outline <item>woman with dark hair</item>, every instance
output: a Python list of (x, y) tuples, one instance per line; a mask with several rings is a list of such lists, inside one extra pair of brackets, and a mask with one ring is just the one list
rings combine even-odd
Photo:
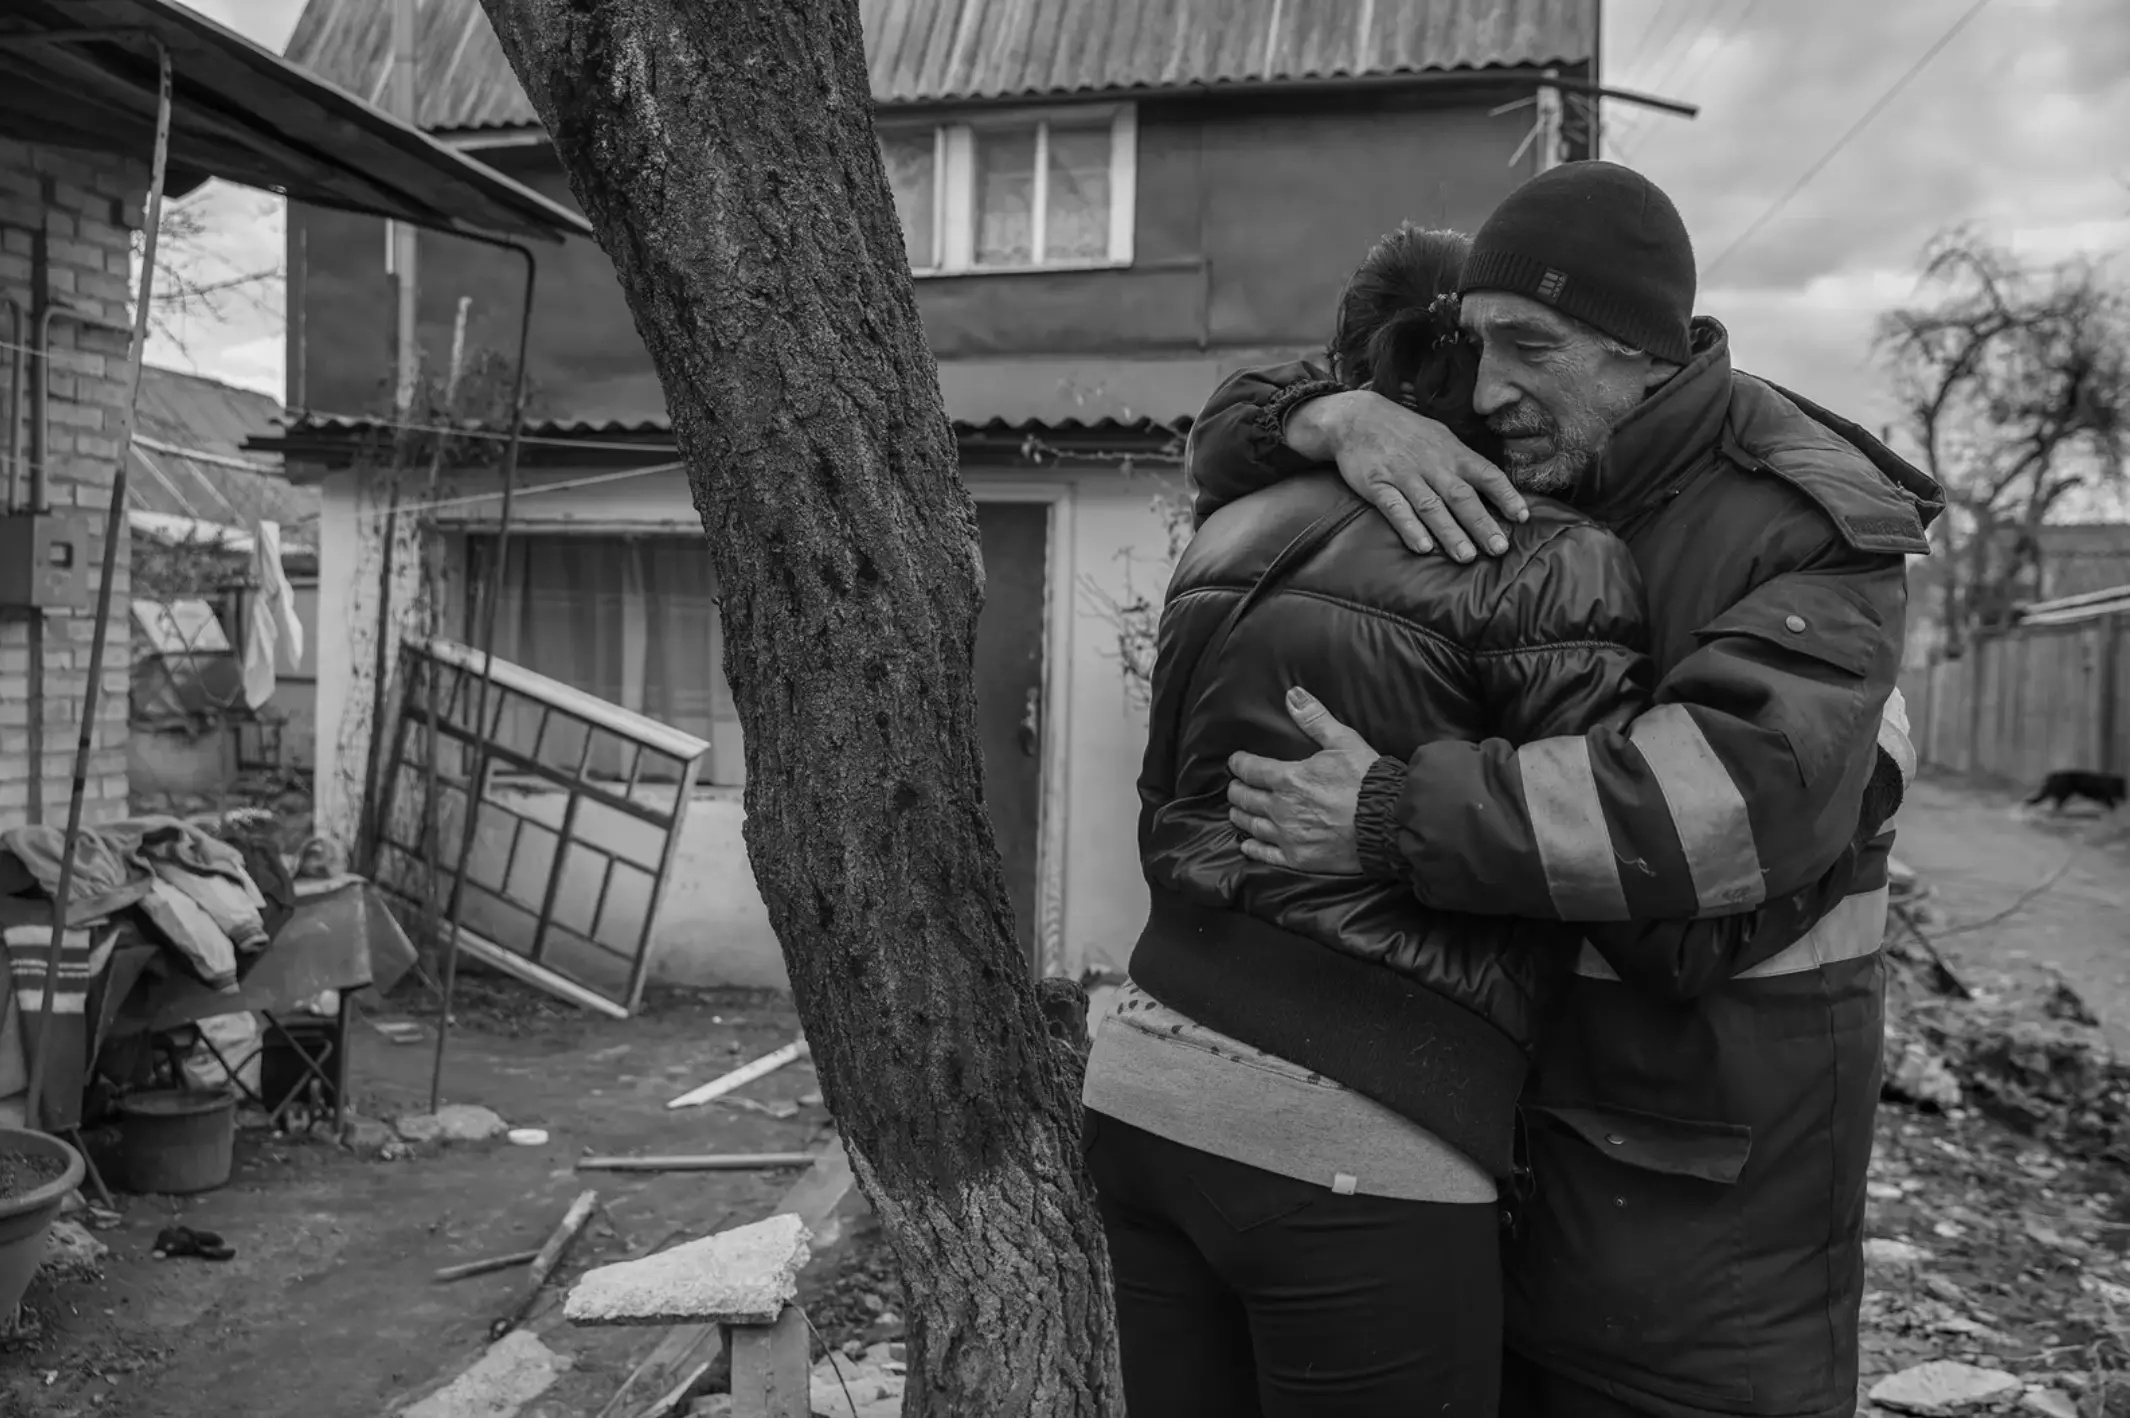
[[(1580, 947), (1664, 937), (1688, 951), (1720, 932), (1788, 943), (1817, 917), (1804, 899), (1718, 920), (1598, 927), (1433, 912), (1395, 882), (1292, 872), (1250, 861), (1228, 816), (1228, 756), (1239, 751), (1293, 760), (1311, 753), (1283, 699), (1307, 683), (1338, 719), (1395, 759), (1437, 738), (1539, 740), (1629, 720), (1647, 707), (1650, 680), (1639, 577), (1622, 542), (1569, 507), (1535, 496), (1505, 555), (1468, 565), (1411, 552), (1330, 471), (1291, 478), (1212, 514), (1181, 558), (1164, 608), (1141, 793), (1140, 849), (1154, 900), (1121, 997), (1097, 1033), (1085, 1078), (1089, 1154), (1113, 1261), (1128, 1406), (1148, 1418), (1492, 1416), (1501, 1376), (1500, 1190), (1516, 1175), (1516, 1107), (1530, 1047)], [(1454, 291), (1469, 242), (1459, 234), (1403, 227), (1374, 246), (1343, 292), (1328, 353), (1340, 386), (1376, 389), (1443, 423), (1490, 457), (1492, 437), (1470, 408), (1478, 356), (1459, 335)], [(1274, 443), (1286, 408), (1325, 388), (1301, 382), (1264, 412)]]

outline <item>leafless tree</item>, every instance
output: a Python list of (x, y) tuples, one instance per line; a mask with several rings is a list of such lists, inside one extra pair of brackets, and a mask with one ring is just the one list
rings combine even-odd
[(1884, 315), (1879, 328), (1879, 353), (1894, 377), (1906, 431), (1921, 449), (1926, 468), (1945, 487), (1951, 514), (1939, 524), (1947, 559), (1944, 616), (1949, 648), (1956, 652), (1974, 629), (2003, 623), (2038, 572), (2038, 529), (2082, 495), (2120, 490), (2125, 479), (2125, 432), (2130, 429), (2130, 297), (2103, 264), (2086, 259), (2045, 266), (2027, 263), (1965, 226), (1941, 234), (1924, 252), (1918, 301)]
[[(246, 310), (276, 321), (281, 317), (280, 291), (285, 271), (280, 262), (256, 266), (232, 263), (215, 249), (216, 232), (204, 213), (205, 204), (196, 193), (193, 199), (163, 204), (158, 236), (158, 262), (150, 318), (153, 331), (182, 351), (187, 349), (187, 328), (193, 321), (220, 322)], [(137, 232), (134, 239), (136, 261), (145, 244)]]
[(747, 854), (787, 964), (795, 1003), (852, 1164), (904, 1272), (911, 1349), (905, 1413), (983, 1418), (1103, 1418), (1121, 1411), (1106, 1248), (1081, 1160), (1076, 1054), (1053, 1034), (1018, 936), (984, 799), (972, 656), (984, 585), (973, 510), (915, 299), (903, 237), (877, 145), (857, 0), (483, 0), (488, 14), (617, 275), (662, 384), (722, 589), (726, 670), (745, 737)]

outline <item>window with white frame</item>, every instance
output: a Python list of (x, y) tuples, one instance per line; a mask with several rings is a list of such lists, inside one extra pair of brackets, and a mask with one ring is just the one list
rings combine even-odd
[(929, 125), (882, 125), (880, 146), (904, 229), (912, 270), (920, 275), (1123, 266), (1131, 263), (1136, 169), (1135, 111), (1127, 106), (1011, 115)]

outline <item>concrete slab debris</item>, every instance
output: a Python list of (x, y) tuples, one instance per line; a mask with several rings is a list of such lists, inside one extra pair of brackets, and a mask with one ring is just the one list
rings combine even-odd
[(573, 1323), (589, 1325), (667, 1325), (693, 1323), (764, 1325), (773, 1323), (796, 1292), (796, 1277), (811, 1255), (811, 1234), (797, 1214), (785, 1213), (637, 1260), (592, 1269), (574, 1286), (565, 1304), (565, 1317)]
[(1923, 1248), (1907, 1241), (1887, 1238), (1873, 1238), (1864, 1242), (1864, 1258), (1868, 1265), (1879, 1267), (1910, 1267), (1923, 1264), (1931, 1260), (1931, 1253)]
[(39, 1269), (41, 1274), (52, 1280), (87, 1277), (95, 1274), (109, 1254), (109, 1247), (78, 1223), (68, 1220), (59, 1220), (52, 1223), (46, 1237), (44, 1254)]
[(1954, 1361), (1939, 1360), (1912, 1367), (1883, 1379), (1870, 1390), (1870, 1401), (1897, 1412), (1932, 1418), (1960, 1414), (2007, 1399), (2022, 1392), (2025, 1386), (2014, 1374)]
[(810, 1407), (823, 1418), (900, 1418), (906, 1381), (906, 1363), (892, 1354), (900, 1347), (883, 1342), (872, 1345), (856, 1358), (842, 1356), (824, 1357), (811, 1373)]
[(447, 1104), (433, 1114), (410, 1114), (399, 1119), (396, 1126), (399, 1136), (406, 1141), (416, 1143), (441, 1142), (478, 1142), (500, 1135), (509, 1127), (500, 1116), (487, 1108), (476, 1105)]
[(401, 1411), (398, 1418), (515, 1418), (522, 1408), (548, 1389), (571, 1365), (570, 1359), (549, 1349), (535, 1334), (521, 1328), (492, 1345), (478, 1361), (443, 1388)]
[(2020, 1412), (2037, 1415), (2041, 1418), (2080, 1418), (2077, 1406), (2073, 1400), (2061, 1390), (2031, 1386), (2022, 1397)]

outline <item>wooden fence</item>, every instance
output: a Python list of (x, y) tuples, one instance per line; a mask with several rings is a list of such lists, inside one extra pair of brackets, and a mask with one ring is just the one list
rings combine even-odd
[(2121, 772), (2130, 761), (2130, 613), (2116, 612), (2070, 623), (2022, 626), (1977, 640), (1963, 657), (1904, 671), (1900, 681), (1919, 758), (1926, 766), (2035, 786), (2050, 771), (2069, 768)]

